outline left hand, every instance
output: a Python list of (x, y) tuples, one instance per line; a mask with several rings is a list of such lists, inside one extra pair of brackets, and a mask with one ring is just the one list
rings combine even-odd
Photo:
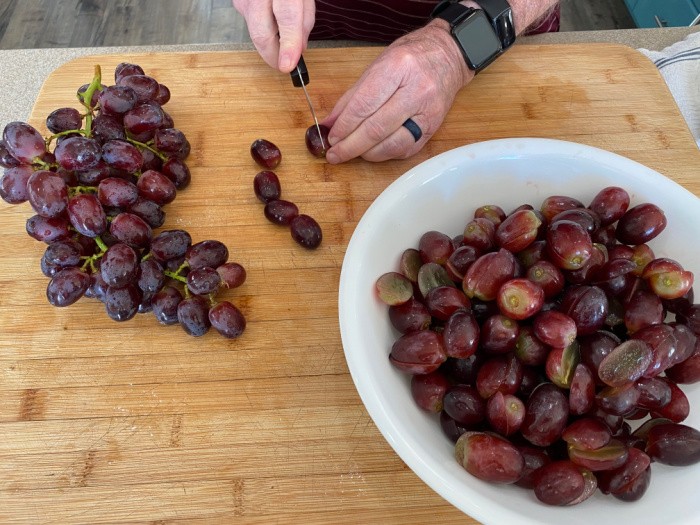
[[(444, 21), (435, 21), (430, 24), (398, 39), (382, 52), (350, 90), (343, 95), (323, 123), (330, 128), (329, 139), (331, 146), (325, 157), (330, 164), (340, 163), (358, 157), (374, 162), (409, 157), (420, 150), (440, 126), (451, 106), (458, 91), (473, 78), (474, 73), (468, 69), (456, 44), (447, 30), (438, 24)], [(422, 137), (416, 142), (410, 132), (402, 125), (409, 117), (422, 129)]]

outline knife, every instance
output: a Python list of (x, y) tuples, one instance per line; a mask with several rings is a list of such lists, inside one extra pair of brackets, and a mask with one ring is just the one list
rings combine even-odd
[(318, 120), (312, 103), (307, 90), (306, 86), (309, 82), (309, 73), (302, 55), (295, 69), (291, 73), (292, 82), (295, 87), (301, 87), (304, 93), (310, 110), (324, 151), (326, 148), (321, 132)]

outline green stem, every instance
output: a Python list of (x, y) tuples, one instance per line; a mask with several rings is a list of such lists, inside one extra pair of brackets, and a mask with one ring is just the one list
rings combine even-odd
[[(168, 270), (166, 270), (163, 272), (166, 276), (186, 284), (187, 282), (187, 278), (178, 274), (177, 272), (173, 272)], [(187, 289), (185, 286), (185, 291), (187, 291)]]
[(91, 136), (91, 131), (92, 119), (93, 117), (91, 104), (93, 95), (97, 90), (101, 88), (101, 69), (99, 65), (95, 65), (95, 73), (92, 81), (85, 92), (80, 95), (82, 104), (88, 109), (88, 111), (85, 117), (85, 135), (89, 137)]
[(46, 140), (47, 149), (53, 140), (62, 136), (73, 134), (80, 134), (87, 135), (86, 130), (80, 129), (75, 129), (71, 130), (67, 130), (51, 135)]
[(168, 157), (156, 149), (145, 143), (140, 142), (133, 139), (127, 136), (127, 141), (132, 144), (138, 147), (149, 150), (157, 156), (164, 162), (168, 161)]
[(97, 187), (93, 186), (74, 186), (68, 188), (70, 197), (80, 194), (87, 193), (93, 193), (97, 191)]
[(108, 249), (108, 247), (101, 238), (100, 236), (96, 236), (94, 239), (97, 245), (102, 253), (106, 252)]

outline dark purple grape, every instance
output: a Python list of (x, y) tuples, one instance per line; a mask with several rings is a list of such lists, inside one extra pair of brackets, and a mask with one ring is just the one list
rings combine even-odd
[(123, 287), (117, 288), (108, 286), (105, 294), (104, 301), (106, 312), (111, 319), (121, 322), (132, 319), (138, 312), (142, 297), (142, 293), (135, 284), (131, 283)]
[(153, 229), (158, 228), (163, 225), (165, 218), (165, 213), (159, 205), (152, 201), (139, 197), (128, 209), (128, 211), (142, 218)]
[(61, 240), (67, 239), (71, 233), (68, 222), (64, 217), (52, 218), (46, 218), (39, 215), (34, 215), (26, 221), (26, 230), (29, 235), (35, 239), (43, 242), (50, 243)]
[(7, 124), (4, 129), (2, 138), (6, 148), (10, 155), (23, 163), (30, 164), (36, 158), (44, 154), (46, 150), (46, 143), (40, 133), (33, 127), (27, 123), (14, 121)]
[(595, 403), (595, 391), (596, 385), (594, 375), (585, 364), (579, 363), (574, 370), (569, 389), (569, 410), (572, 415), (582, 415), (588, 413), (593, 407)]
[(117, 243), (109, 248), (102, 257), (101, 262), (101, 273), (104, 280), (111, 288), (122, 288), (137, 280), (139, 265), (138, 256), (134, 249), (127, 245), (122, 243)]
[(178, 320), (177, 312), (179, 303), (183, 300), (182, 294), (175, 288), (171, 286), (165, 286), (153, 296), (151, 300), (152, 310), (159, 323), (167, 325), (177, 324)]
[(622, 466), (606, 471), (597, 472), (596, 475), (598, 479), (600, 491), (606, 494), (616, 494), (622, 492), (640, 476), (649, 466), (651, 461), (648, 455), (643, 451), (633, 447), (628, 450), (628, 456), (626, 461)]
[(577, 334), (576, 323), (571, 317), (561, 312), (554, 310), (550, 310), (539, 313), (534, 319), (533, 324), (534, 333), (541, 341), (550, 346), (556, 348), (564, 348), (570, 345), (575, 339)]
[(92, 137), (101, 144), (103, 144), (111, 140), (126, 140), (126, 135), (120, 118), (109, 114), (99, 114), (94, 119), (92, 125)]
[(201, 296), (196, 295), (185, 299), (180, 302), (177, 308), (177, 317), (180, 324), (187, 334), (194, 336), (202, 336), (207, 333), (211, 325), (208, 315), (209, 309), (209, 304), (207, 300)]
[(585, 489), (585, 481), (580, 469), (575, 464), (568, 460), (562, 460), (549, 463), (540, 468), (533, 474), (534, 480), (534, 492), (537, 498), (544, 503), (551, 505), (566, 505), (570, 504), (582, 495)]
[[(89, 107), (92, 109), (96, 108), (100, 94), (105, 87), (104, 85), (100, 85), (94, 90), (90, 101), (89, 102)], [(84, 100), (85, 94), (90, 86), (90, 84), (84, 84), (79, 87), (76, 93), (78, 100), (84, 104), (88, 104)]]
[[(77, 177), (79, 184), (86, 186), (96, 186), (103, 180), (111, 176), (112, 171), (102, 160), (93, 168), (88, 170), (71, 172), (69, 173), (74, 173)], [(77, 184), (68, 184), (72, 186)]]
[(41, 170), (33, 173), (27, 181), (28, 199), (32, 207), (40, 216), (49, 218), (61, 216), (66, 211), (68, 204), (68, 189), (63, 179), (52, 172)]
[(229, 253), (227, 248), (222, 242), (215, 240), (204, 240), (192, 245), (188, 250), (186, 254), (186, 260), (191, 270), (204, 267), (208, 267), (216, 269), (225, 263), (228, 259)]
[(113, 168), (129, 173), (134, 173), (142, 168), (143, 162), (143, 156), (137, 147), (126, 141), (120, 140), (109, 140), (102, 145), (102, 158), (107, 165)]
[(65, 107), (54, 110), (48, 116), (46, 120), (47, 129), (52, 133), (59, 133), (71, 130), (77, 130), (81, 128), (82, 124), (82, 118), (77, 109)]
[[(159, 84), (158, 91), (157, 95), (155, 96), (154, 100), (162, 106), (166, 104), (171, 98), (171, 94), (169, 88), (163, 84)], [(171, 125), (167, 127), (172, 127), (172, 122)]]
[(525, 415), (525, 407), (522, 401), (514, 395), (504, 394), (497, 392), (487, 400), (486, 415), (491, 428), (500, 434), (506, 436), (513, 434), (519, 430)]
[(524, 468), (522, 476), (514, 484), (520, 487), (530, 489), (534, 488), (534, 473), (541, 467), (551, 462), (551, 460), (545, 451), (540, 448), (527, 445), (516, 445), (519, 451), (523, 457), (524, 461)]
[(139, 195), (139, 191), (136, 185), (124, 179), (116, 177), (109, 177), (99, 182), (97, 196), (102, 205), (107, 207), (122, 208), (128, 207), (135, 203)]
[(631, 208), (619, 219), (616, 230), (616, 236), (619, 241), (625, 244), (638, 245), (646, 243), (653, 239), (665, 229), (667, 222), (664, 212), (656, 205), (649, 203), (644, 203)]
[(423, 303), (414, 298), (412, 298), (401, 304), (393, 305), (389, 307), (389, 318), (392, 325), (395, 329), (402, 333), (406, 333), (414, 331), (423, 330), (428, 328), (431, 322), (431, 317), (427, 309)]
[(158, 95), (159, 86), (158, 82), (150, 76), (143, 74), (133, 73), (135, 74), (124, 75), (125, 67), (120, 72), (119, 77), (116, 82), (117, 85), (130, 87), (136, 94), (137, 102), (142, 102), (154, 99)]
[(90, 276), (85, 272), (76, 267), (67, 267), (57, 272), (52, 278), (47, 287), (47, 299), (52, 306), (63, 307), (68, 306), (74, 303), (83, 296), (90, 285)]
[(690, 407), (687, 395), (671, 380), (662, 377), (661, 380), (665, 381), (671, 390), (671, 400), (660, 409), (652, 411), (651, 415), (655, 418), (666, 418), (675, 423), (679, 423), (685, 420), (688, 416), (690, 412)]
[(14, 167), (6, 169), (0, 181), (0, 197), (6, 202), (10, 204), (19, 204), (28, 200), (29, 196), (28, 185), (28, 181), (34, 172), (31, 166), (25, 165)]
[[(123, 119), (123, 124), (126, 131), (136, 137), (145, 134), (155, 134), (156, 130), (162, 126), (164, 117), (162, 108), (155, 102), (140, 102), (133, 108), (125, 113)], [(132, 76), (127, 78), (132, 80), (136, 76)]]
[(191, 174), (187, 165), (180, 158), (170, 157), (162, 166), (162, 173), (172, 181), (178, 190), (183, 189), (188, 186), (191, 180)]
[(185, 230), (165, 230), (157, 235), (153, 240), (151, 244), (151, 252), (156, 259), (162, 263), (182, 257), (184, 258), (191, 245), (191, 236)]
[(568, 400), (561, 390), (551, 383), (544, 383), (535, 388), (526, 403), (526, 415), (521, 428), (521, 432), (524, 438), (534, 445), (541, 446), (549, 446), (560, 438), (566, 426), (569, 413)]
[[(443, 332), (443, 340), (446, 353), (450, 357), (464, 359), (474, 354), (478, 347), (480, 336), (480, 328), (476, 320), (469, 310), (464, 309), (455, 311), (446, 322)], [(409, 318), (413, 320), (420, 319), (419, 326), (412, 328), (419, 329), (426, 328), (430, 321), (430, 316), (425, 307), (417, 301), (413, 300), (411, 307), (402, 309), (398, 307), (394, 310), (393, 317), (390, 310), (390, 318), (395, 317), (400, 310), (409, 313), (404, 315), (403, 319)], [(406, 327), (402, 321), (401, 326), (402, 332), (406, 332)], [(393, 319), (392, 323), (396, 327), (399, 323)]]
[(473, 246), (460, 246), (452, 252), (445, 264), (445, 268), (453, 281), (461, 283), (469, 267), (478, 257), (479, 252)]
[(501, 314), (495, 314), (486, 319), (481, 325), (480, 336), (480, 347), (485, 353), (492, 354), (502, 354), (510, 352), (514, 350), (519, 334), (519, 324), (514, 320)]
[(509, 395), (515, 394), (518, 390), (523, 376), (523, 368), (520, 362), (512, 355), (506, 356), (497, 356), (489, 358), (483, 362), (477, 373), (475, 381), (476, 388), (481, 397), (485, 399), (489, 398), (498, 392)]
[(668, 382), (656, 377), (648, 378), (638, 378), (635, 384), (635, 388), (639, 391), (639, 397), (637, 406), (647, 410), (659, 410), (666, 406), (672, 399), (672, 391)]
[(154, 136), (154, 147), (161, 152), (165, 153), (169, 156), (177, 154), (186, 144), (187, 140), (183, 132), (174, 128), (157, 129)]
[(615, 222), (623, 216), (629, 207), (630, 201), (630, 197), (626, 190), (619, 187), (606, 187), (599, 192), (592, 200), (589, 208), (599, 216), (602, 225), (606, 226)]
[(574, 222), (578, 224), (592, 236), (600, 227), (601, 221), (598, 215), (589, 209), (585, 208), (573, 208), (575, 209), (565, 210), (552, 217), (551, 224), (561, 220), (566, 220)]
[(451, 238), (445, 234), (437, 231), (428, 231), (422, 235), (419, 241), (418, 248), (419, 253), (424, 264), (427, 263), (435, 263), (444, 265), (454, 250)]
[(273, 171), (265, 170), (256, 174), (253, 181), (254, 191), (257, 198), (262, 202), (266, 204), (271, 201), (280, 199), (281, 195), (281, 185), (278, 177)]
[(439, 417), (441, 427), (445, 435), (454, 443), (456, 443), (460, 436), (469, 430), (468, 427), (460, 424), (453, 419), (442, 410)]
[(176, 197), (177, 189), (172, 181), (160, 172), (153, 170), (146, 170), (139, 177), (137, 183), (138, 192), (141, 197), (152, 201), (161, 206), (165, 205), (173, 201)]
[(276, 168), (280, 164), (282, 156), (279, 148), (268, 140), (262, 139), (256, 139), (251, 145), (250, 149), (251, 155), (255, 162), (265, 169), (272, 170)]
[(119, 84), (121, 79), (128, 76), (133, 75), (144, 75), (144, 71), (139, 65), (131, 63), (123, 62), (116, 66), (115, 71), (115, 83)]
[(305, 248), (310, 249), (314, 249), (318, 247), (322, 240), (322, 231), (320, 225), (311, 217), (307, 215), (301, 214), (292, 219), (290, 223), (290, 230), (292, 238), (299, 244)]
[(619, 416), (624, 416), (631, 412), (637, 405), (639, 398), (639, 391), (632, 385), (625, 385), (620, 387), (605, 387), (596, 394), (596, 404), (599, 408), (608, 413)]
[(496, 226), (491, 220), (484, 218), (476, 218), (467, 223), (463, 232), (462, 244), (471, 246), (483, 252), (489, 251), (496, 246), (495, 234), (496, 230)]
[(127, 212), (123, 212), (114, 217), (110, 224), (110, 232), (117, 240), (134, 248), (147, 248), (151, 242), (152, 236), (152, 229), (145, 221), (136, 215)]
[(246, 279), (246, 272), (244, 267), (238, 263), (232, 262), (228, 262), (217, 267), (216, 270), (219, 274), (223, 285), (229, 288), (236, 288), (242, 285)]
[(292, 220), (299, 216), (299, 208), (292, 202), (280, 199), (268, 201), (264, 208), (264, 214), (267, 219), (274, 224), (286, 226), (291, 224)]
[(515, 253), (519, 252), (528, 247), (537, 238), (539, 229), (542, 224), (542, 221), (535, 210), (522, 209), (510, 214), (503, 222), (498, 225), (495, 235), (496, 244), (500, 247)]
[(231, 339), (239, 337), (244, 331), (246, 326), (246, 322), (245, 318), (239, 309), (234, 305), (227, 301), (221, 301), (209, 310), (208, 316), (212, 327), (220, 334), (225, 337)]
[(660, 298), (654, 293), (644, 290), (637, 290), (632, 296), (626, 306), (624, 314), (624, 323), (629, 333), (632, 334), (648, 326), (661, 324), (664, 319), (663, 305)]
[(429, 374), (411, 376), (411, 395), (418, 406), (426, 411), (438, 413), (443, 410), (443, 399), (450, 386), (449, 380), (438, 370)]
[[(463, 291), (453, 286), (438, 286), (431, 289), (425, 297), (425, 303), (430, 314), (436, 319), (444, 321), (448, 320), (452, 314), (461, 309), (465, 310), (470, 308), (470, 302)], [(396, 274), (402, 277), (408, 286), (411, 296), (413, 291), (410, 281), (400, 274)]]
[(700, 461), (700, 431), (686, 425), (671, 423), (656, 425), (650, 429), (647, 438), (646, 452), (652, 460), (668, 465), (679, 466), (691, 465)]
[(13, 168), (18, 166), (22, 163), (10, 154), (4, 141), (0, 139), (0, 167), (8, 169)]
[(114, 115), (121, 115), (133, 108), (137, 101), (137, 96), (134, 90), (127, 86), (112, 85), (104, 88), (100, 93), (98, 97), (98, 102), (102, 112)]
[(104, 303), (108, 286), (103, 280), (100, 271), (90, 274), (90, 285), (85, 293), (85, 297), (94, 298)]
[(211, 294), (217, 291), (221, 283), (221, 278), (214, 268), (206, 267), (200, 267), (202, 268), (191, 269), (187, 276), (187, 286), (192, 293), (199, 295), (206, 295)]
[(481, 206), (475, 210), (474, 214), (474, 218), (485, 218), (491, 221), (497, 226), (506, 218), (506, 214), (504, 210), (499, 206), (490, 204), (492, 205), (485, 205)]
[(564, 294), (559, 307), (560, 311), (572, 318), (575, 322), (578, 335), (587, 335), (595, 332), (603, 327), (608, 313), (608, 300), (606, 295), (602, 289), (595, 286), (581, 285), (579, 286), (569, 287)]
[(142, 172), (149, 170), (153, 170), (161, 172), (163, 165), (162, 159), (149, 149), (143, 148), (141, 151), (143, 159)]
[(44, 253), (43, 257), (47, 263), (63, 268), (63, 267), (78, 266), (81, 261), (81, 247), (77, 242), (70, 240), (66, 240), (64, 241), (57, 241), (48, 245)]
[(159, 291), (163, 286), (165, 279), (162, 266), (153, 258), (149, 258), (139, 262), (139, 270), (138, 287), (144, 292), (149, 292), (154, 293)]
[(326, 152), (330, 145), (328, 141), (328, 136), (330, 129), (326, 126), (321, 124), (319, 125), (314, 124), (308, 128), (305, 133), (305, 140), (306, 146), (309, 152), (316, 157), (321, 158), (325, 157)]
[(443, 404), (445, 412), (458, 423), (463, 425), (470, 426), (477, 424), (484, 420), (486, 416), (486, 404), (484, 400), (476, 389), (469, 385), (459, 384), (452, 386), (448, 389), (443, 397)]

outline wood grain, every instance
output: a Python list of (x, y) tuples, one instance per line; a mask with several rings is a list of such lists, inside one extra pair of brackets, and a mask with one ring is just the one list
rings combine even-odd
[[(172, 99), (166, 108), (192, 142), (192, 183), (167, 209), (166, 228), (185, 227), (196, 241), (214, 237), (228, 244), (232, 258), (249, 270), (245, 285), (224, 295), (242, 308), (250, 324), (241, 339), (229, 341), (212, 332), (201, 338), (188, 337), (180, 328), (159, 326), (149, 314), (120, 325), (108, 319), (98, 304), (87, 299), (63, 310), (47, 305), (39, 261), (45, 247), (27, 236), (23, 225), (31, 213), (28, 205), (0, 207), (0, 236), (3, 248), (0, 270), (0, 523), (428, 523), (477, 523), (444, 501), (409, 470), (385, 442), (364, 409), (346, 368), (337, 319), (337, 288), (344, 251), (358, 221), (373, 199), (405, 170), (442, 151), (473, 142), (502, 137), (553, 137), (601, 147), (642, 162), (700, 195), (700, 154), (665, 84), (648, 60), (629, 48), (608, 45), (515, 47), (460, 94), (443, 127), (420, 154), (410, 160), (373, 164), (357, 161), (334, 167), (309, 155), (302, 140), (310, 119), (304, 97), (287, 78), (268, 69), (254, 53), (156, 54), (86, 57), (62, 66), (45, 81), (30, 121), (43, 129), (43, 118), (54, 108), (73, 104), (75, 88), (91, 79), (93, 66), (99, 60), (107, 83), (117, 62), (134, 61), (172, 89)], [(284, 196), (321, 222), (325, 238), (319, 250), (308, 252), (294, 245), (287, 230), (268, 224), (252, 191), (252, 178), (258, 170), (248, 152), (251, 142), (262, 136), (280, 145), (284, 160), (278, 169)], [(312, 74), (310, 93), (323, 116), (380, 49), (310, 50), (305, 58)]]

